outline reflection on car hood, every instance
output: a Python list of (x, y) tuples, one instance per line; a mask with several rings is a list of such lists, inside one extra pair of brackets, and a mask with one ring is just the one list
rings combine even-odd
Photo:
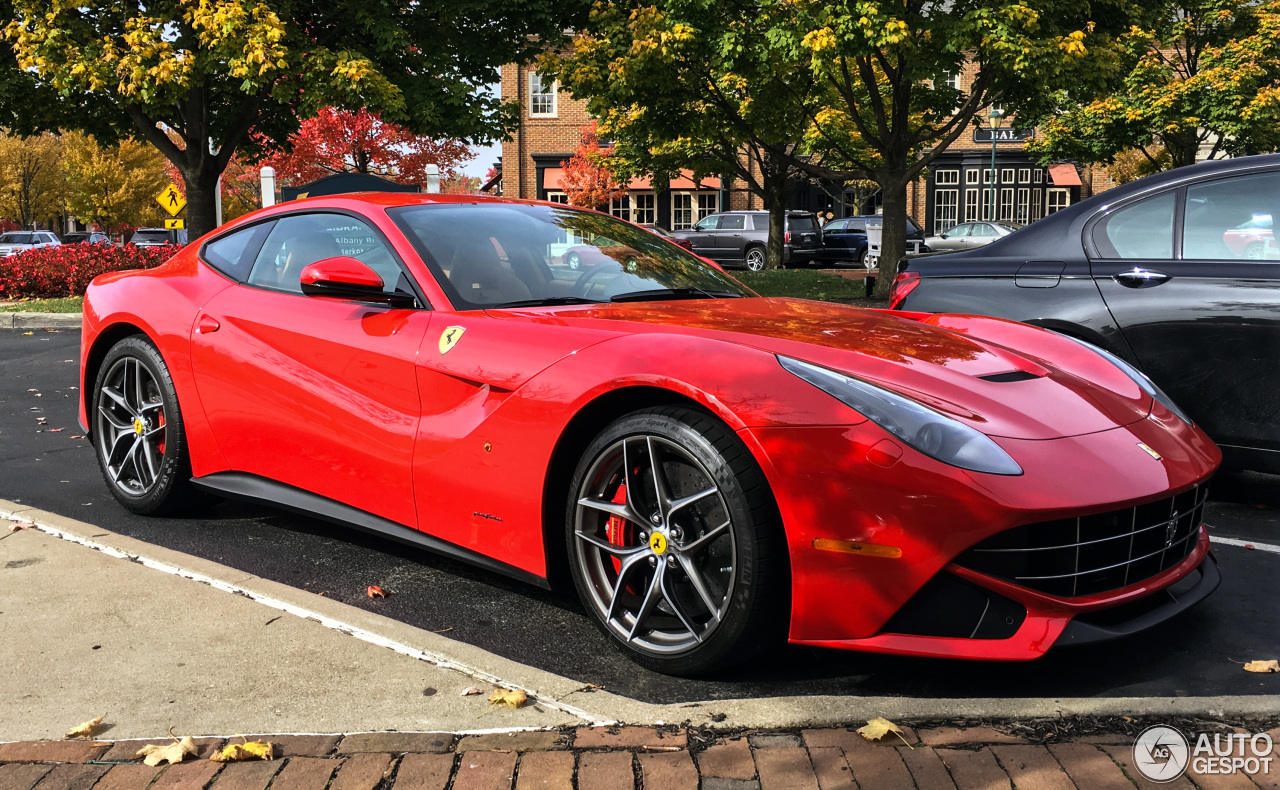
[[(491, 311), (497, 317), (610, 329), (620, 333), (677, 332), (730, 342), (811, 362), (873, 382), (937, 409), (994, 436), (1028, 439), (1047, 439), (1098, 432), (1145, 418), (1151, 402), (1134, 387), (1116, 393), (1044, 364), (1042, 360), (969, 335), (921, 323), (893, 313), (797, 299), (743, 298), (735, 299), (566, 306), (554, 309)], [(1029, 375), (1021, 381), (989, 381), (980, 377), (1017, 372)]]

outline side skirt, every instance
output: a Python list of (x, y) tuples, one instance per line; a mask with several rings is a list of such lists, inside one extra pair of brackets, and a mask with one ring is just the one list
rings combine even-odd
[(192, 484), (216, 495), (263, 504), (321, 519), (343, 526), (355, 528), (488, 570), (545, 589), (550, 589), (550, 584), (545, 578), (449, 542), (433, 537), (418, 530), (304, 490), (255, 475), (237, 472), (222, 472), (191, 479)]

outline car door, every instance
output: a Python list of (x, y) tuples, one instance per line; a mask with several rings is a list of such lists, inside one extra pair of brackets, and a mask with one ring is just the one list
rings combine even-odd
[(820, 260), (833, 263), (841, 261), (853, 260), (848, 244), (847, 232), (848, 219), (835, 219), (823, 226), (823, 246), (819, 256)]
[(716, 242), (714, 233), (718, 226), (721, 215), (711, 215), (703, 219), (682, 235), (691, 242), (693, 253), (706, 257), (712, 257)]
[(715, 230), (709, 232), (712, 240), (711, 254), (706, 256), (719, 261), (742, 260), (745, 256), (745, 242), (746, 216), (742, 214), (723, 214), (718, 216), (718, 222)]
[(411, 462), (421, 412), (415, 361), (433, 313), (424, 309), (398, 309), (303, 295), (298, 281), (302, 268), (314, 261), (345, 254), (363, 261), (382, 276), (386, 290), (418, 291), (381, 230), (364, 217), (327, 210), (289, 215), (215, 240), (202, 249), (202, 259), (241, 283), (221, 292), (202, 308), (192, 332), (192, 356), (198, 394), (229, 469), (279, 481), (409, 526), (417, 526), (412, 488)]
[(968, 237), (964, 239), (964, 248), (969, 249), (988, 245), (995, 241), (999, 236), (996, 230), (991, 224), (985, 223), (974, 223), (971, 227)]
[(1273, 244), (1253, 258), (1244, 248), (1231, 248), (1228, 233), (1241, 224), (1280, 213), (1280, 172), (1265, 172), (1203, 181), (1122, 205), (1092, 221), (1086, 232), (1092, 275), (1106, 303), (1142, 369), (1225, 449), (1254, 448), (1280, 463), (1280, 319), (1280, 251)]
[(953, 251), (965, 249), (973, 225), (968, 223), (958, 225), (932, 240), (928, 246), (935, 251)]

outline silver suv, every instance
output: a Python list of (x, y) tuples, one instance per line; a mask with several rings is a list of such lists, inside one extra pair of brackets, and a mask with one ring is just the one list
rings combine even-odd
[(62, 243), (52, 231), (12, 231), (0, 234), (0, 258), (7, 257), (29, 250), (53, 246), (58, 246)]
[[(743, 266), (752, 271), (761, 271), (765, 264), (765, 248), (768, 236), (769, 214), (765, 211), (732, 211), (707, 216), (690, 229), (674, 231), (672, 235), (689, 241), (695, 254), (732, 266)], [(810, 212), (787, 211), (786, 218), (782, 266), (806, 266), (815, 261), (822, 247), (822, 234), (816, 216)]]

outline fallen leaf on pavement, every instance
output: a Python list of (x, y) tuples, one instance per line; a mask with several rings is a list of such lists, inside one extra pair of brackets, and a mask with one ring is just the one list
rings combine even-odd
[(478, 695), (482, 693), (481, 689), (474, 687), (468, 687), (461, 692), (460, 696), (469, 696)]
[(52, 428), (47, 430), (49, 431), (47, 432), (61, 432), (65, 430), (64, 428)]
[(30, 393), (38, 392), (38, 389), (36, 389), (32, 388), (32, 389), (25, 390)]
[(155, 744), (150, 744), (143, 747), (134, 755), (135, 760), (142, 756), (144, 764), (155, 767), (163, 763), (173, 764), (182, 762), (189, 755), (195, 755), (198, 751), (192, 736), (185, 736), (181, 740), (175, 739), (174, 743), (165, 745)]
[(389, 594), (380, 587), (376, 585), (370, 585), (367, 589), (367, 594), (369, 598), (386, 598)]
[(34, 334), (34, 332), (30, 331), (22, 333), (25, 336), (30, 336)]
[(16, 531), (28, 529), (27, 525), (17, 522), (11, 522), (9, 528), (9, 532), (16, 532)]
[(249, 742), (242, 737), (242, 743), (232, 743), (220, 750), (215, 750), (209, 759), (216, 762), (236, 762), (250, 760), (272, 760), (274, 755), (274, 745), (269, 742), (259, 741)]
[(97, 732), (103, 720), (102, 715), (84, 722), (69, 730), (64, 737), (68, 739), (77, 738), (92, 738)]
[(909, 746), (904, 736), (903, 731), (898, 725), (882, 717), (878, 717), (867, 721), (865, 726), (856, 731), (869, 741), (879, 741), (892, 733)]
[(1280, 672), (1280, 660), (1272, 659), (1274, 660), (1257, 660), (1248, 662), (1244, 664), (1244, 670), (1249, 672), (1262, 673), (1276, 673)]
[(491, 705), (505, 705), (510, 708), (515, 709), (521, 707), (527, 702), (528, 698), (527, 694), (522, 690), (495, 689), (488, 699)]

